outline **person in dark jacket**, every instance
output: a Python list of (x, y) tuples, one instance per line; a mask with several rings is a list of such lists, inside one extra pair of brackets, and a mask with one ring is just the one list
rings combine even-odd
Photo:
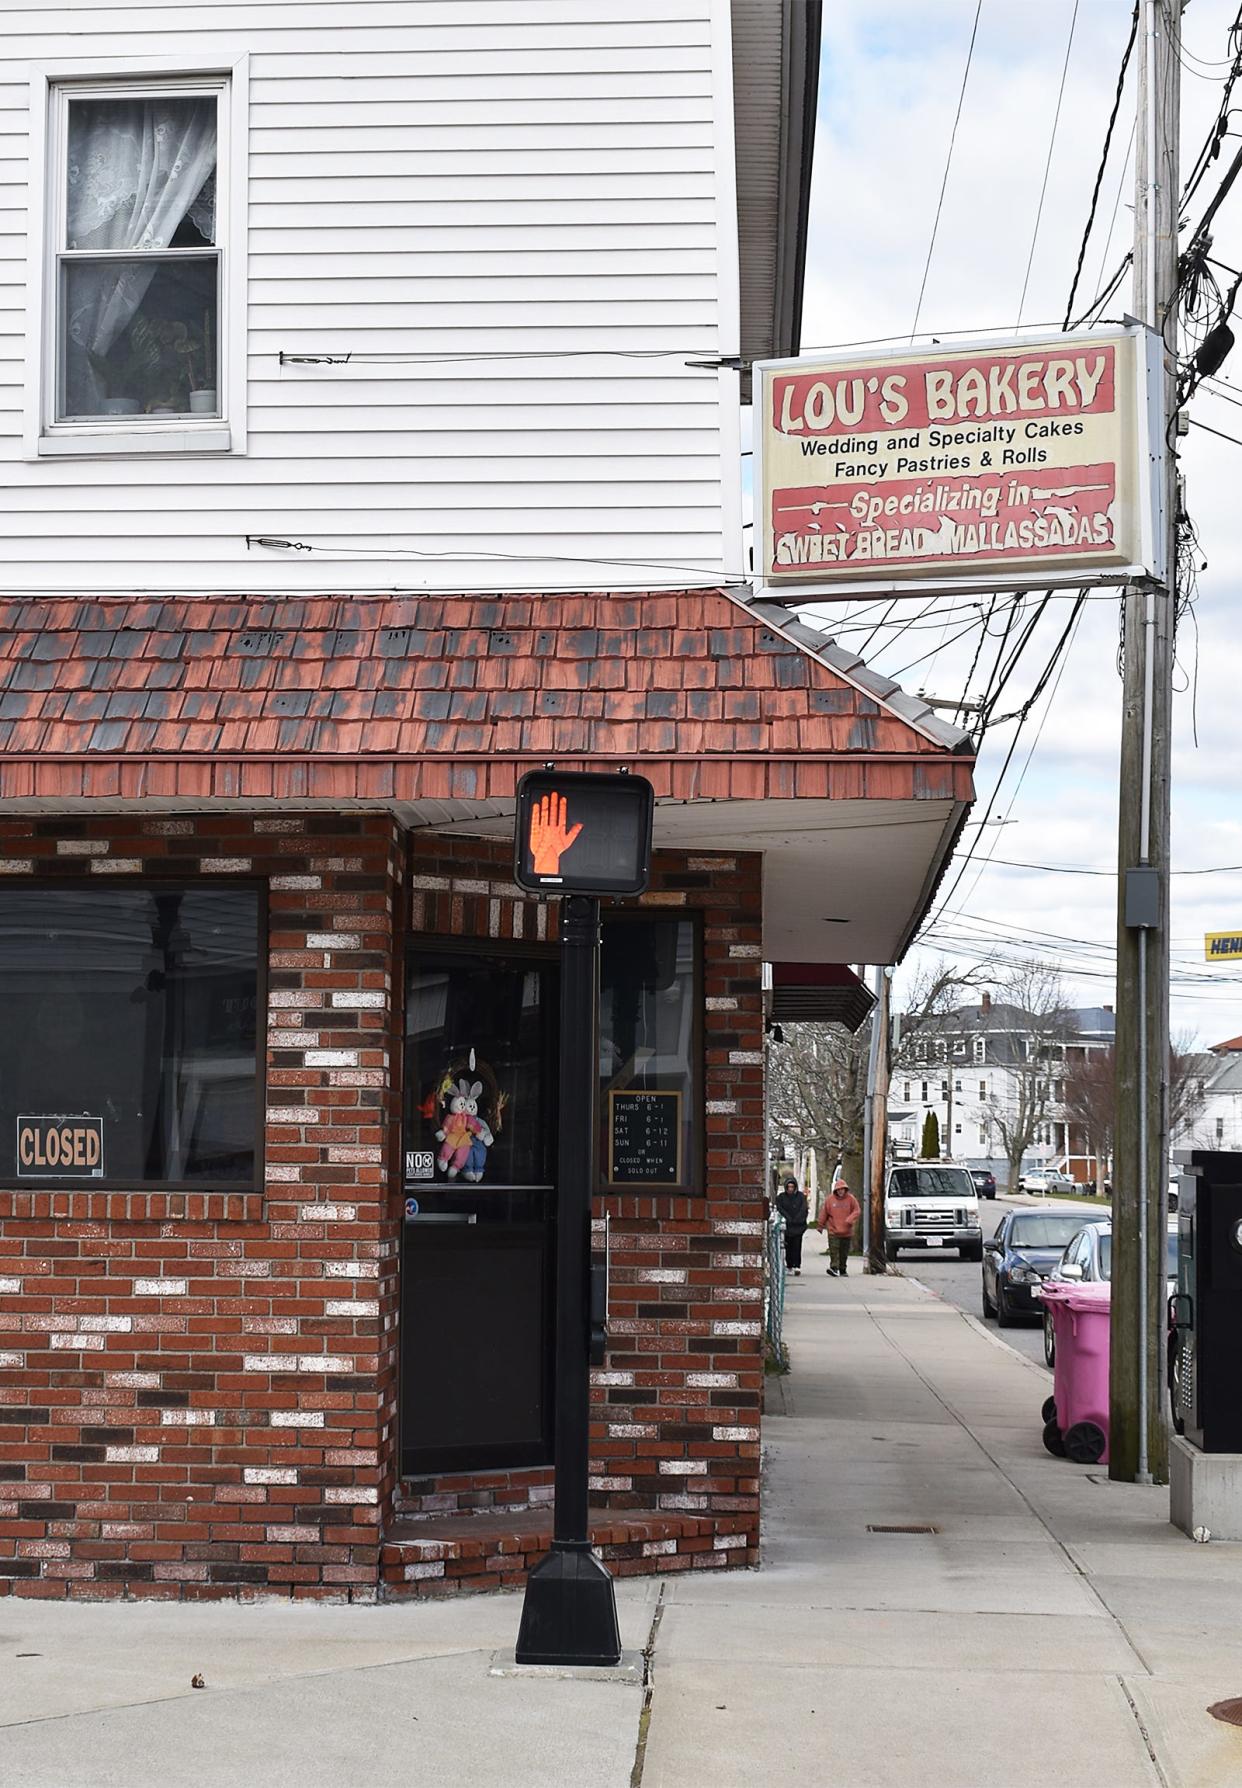
[(776, 1207), (785, 1222), (784, 1239), (785, 1256), (787, 1269), (796, 1275), (800, 1275), (803, 1239), (808, 1223), (808, 1197), (800, 1190), (796, 1179), (791, 1176), (784, 1181), (783, 1189), (776, 1199)]

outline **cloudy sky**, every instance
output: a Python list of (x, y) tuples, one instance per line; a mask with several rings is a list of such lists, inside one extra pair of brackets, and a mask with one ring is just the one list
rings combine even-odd
[[(920, 335), (1010, 329), (1016, 322), (1061, 325), (1131, 16), (1124, 0), (984, 0), (919, 325)], [(976, 10), (973, 0), (832, 0), (824, 9), (824, 48), (803, 339), (807, 349), (911, 333)], [(976, 818), (1009, 822), (986, 825), (973, 861), (935, 926), (943, 955), (983, 954), (987, 937), (1060, 964), (1076, 1004), (1112, 1003), (1120, 681), (1116, 669), (1118, 601), (1108, 594), (1087, 603), (1060, 675), (1028, 720), (997, 799), (988, 801), (1014, 733), (1012, 724), (990, 730), (978, 764)], [(1187, 874), (1242, 862), (1242, 775), (1239, 767), (1242, 700), (1242, 448), (1196, 428), (1182, 444), (1189, 507), (1203, 542), (1196, 623), (1179, 631), (1173, 798), (1173, 1028), (1205, 1045), (1242, 1033), (1242, 972), (1204, 963), (1203, 932), (1242, 926), (1242, 872)], [(970, 613), (873, 638), (858, 604), (815, 609), (815, 619), (912, 690), (960, 697), (979, 638)], [(1193, 0), (1183, 30), (1183, 176), (1217, 113), (1236, 0)], [(1131, 244), (1135, 55), (1084, 265), (1082, 297), (1091, 300)], [(1242, 439), (1242, 345), (1221, 370), (1239, 393), (1196, 397), (1196, 420)], [(1017, 706), (1067, 623), (1069, 598), (1054, 600), (1002, 706)], [(1214, 253), (1232, 268), (1242, 267), (1242, 181), (1219, 215)], [(1188, 211), (1193, 221), (1219, 178), (1219, 164)], [(1106, 315), (1117, 318), (1128, 305), (1128, 278)], [(1109, 873), (1069, 874), (1013, 865), (1067, 866)], [(907, 621), (922, 602), (908, 601), (893, 618)], [(1063, 68), (1066, 82), (1054, 139), (1053, 126)]]

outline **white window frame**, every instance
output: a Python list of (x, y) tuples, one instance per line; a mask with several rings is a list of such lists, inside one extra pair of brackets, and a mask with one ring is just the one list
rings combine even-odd
[[(246, 355), (247, 125), (249, 113), (249, 58), (244, 55), (227, 64), (170, 68), (165, 60), (118, 63), (115, 56), (38, 63), (31, 71), (31, 137), (29, 158), (26, 379), (23, 448), (26, 459), (240, 453), (246, 450)], [(64, 239), (68, 98), (170, 93), (218, 94), (217, 209), (216, 247), (220, 267), (217, 354), (220, 415), (202, 418), (56, 420), (56, 404), (60, 345), (57, 332), (57, 261)]]

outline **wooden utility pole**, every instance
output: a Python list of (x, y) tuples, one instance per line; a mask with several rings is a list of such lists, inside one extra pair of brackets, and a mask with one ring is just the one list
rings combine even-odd
[(890, 1082), (890, 1001), (891, 975), (887, 970), (880, 970), (876, 982), (877, 1004), (873, 1013), (874, 1035), (876, 1042), (871, 1077), (871, 1094), (869, 1172), (865, 1195), (869, 1216), (867, 1257), (864, 1270), (874, 1273), (883, 1273), (887, 1271), (886, 1234), (884, 1215), (884, 1193), (887, 1145), (887, 1110)]
[(1177, 474), (1171, 433), (1176, 401), (1176, 336), (1179, 91), (1178, 39), (1182, 0), (1143, 0), (1138, 90), (1134, 275), (1134, 313), (1164, 338), (1162, 424), (1167, 452), (1156, 538), (1163, 541), (1162, 587), (1128, 590), (1124, 600), (1124, 693), (1120, 774), (1116, 1048), (1117, 1110), (1113, 1215), (1110, 1416), (1110, 1477), (1127, 1481), (1167, 1482), (1168, 1456), (1164, 1370), (1165, 1241), (1168, 1161), (1170, 735), (1176, 554)]

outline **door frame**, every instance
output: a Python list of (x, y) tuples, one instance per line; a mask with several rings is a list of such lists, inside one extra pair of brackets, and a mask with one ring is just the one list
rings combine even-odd
[(538, 1446), (506, 1444), (465, 1449), (443, 1449), (429, 1462), (417, 1462), (406, 1468), (407, 1459), (423, 1450), (407, 1443), (405, 1433), (405, 1377), (404, 1318), (406, 1226), (404, 1213), (408, 1102), (411, 1091), (412, 1053), (408, 1044), (408, 977), (421, 958), (498, 958), (553, 970), (551, 1017), (545, 1070), (555, 1077), (559, 1010), (556, 992), (561, 950), (555, 940), (486, 938), (408, 931), (404, 937), (400, 969), (401, 1092), (398, 1123), (399, 1186), (402, 1203), (398, 1260), (397, 1416), (396, 1446), (399, 1478), (423, 1478), (548, 1467), (553, 1463), (552, 1437), (554, 1412), (555, 1164), (551, 1163), (549, 1215), (542, 1225), (527, 1221), (505, 1226), (500, 1232), (516, 1245), (542, 1226), (546, 1235), (544, 1290), (544, 1433)]

